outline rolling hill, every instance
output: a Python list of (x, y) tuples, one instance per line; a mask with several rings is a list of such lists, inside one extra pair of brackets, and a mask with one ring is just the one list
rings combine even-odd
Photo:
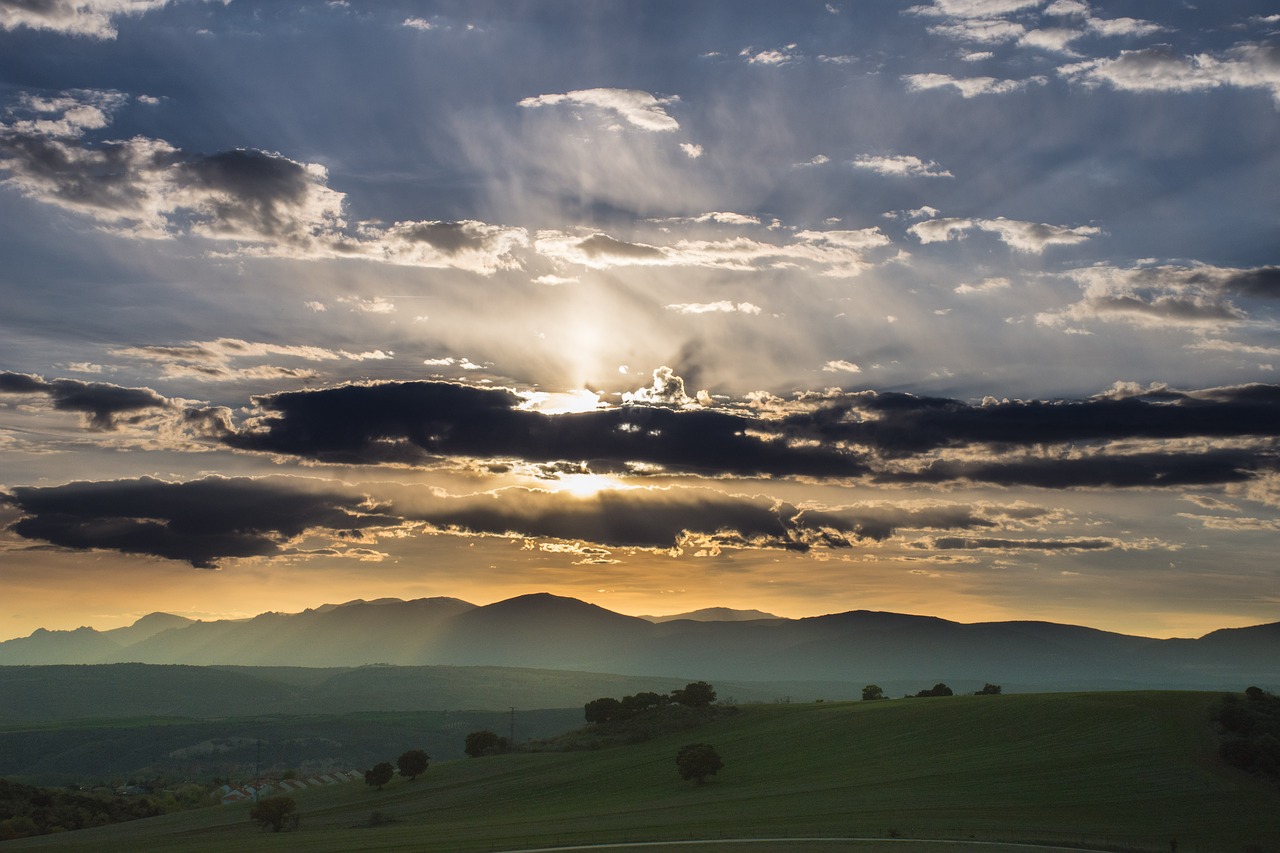
[[(416, 783), (398, 779), (381, 792), (356, 784), (297, 792), (302, 827), (292, 835), (262, 834), (248, 819), (248, 806), (226, 806), (63, 835), (9, 842), (5, 849), (83, 851), (355, 850), (492, 851), (593, 843), (734, 838), (863, 838), (881, 841), (797, 845), (802, 851), (883, 850), (885, 838), (896, 834), (895, 853), (934, 853), (958, 848), (918, 843), (927, 839), (1058, 844), (1089, 849), (1168, 851), (1175, 840), (1179, 850), (1219, 853), (1280, 850), (1280, 789), (1219, 763), (1209, 718), (1218, 696), (1204, 693), (1119, 692), (751, 706), (696, 731), (598, 751), (507, 755), (434, 764)], [(673, 760), (677, 748), (693, 739), (712, 743), (726, 764), (712, 782), (699, 786), (679, 780)], [(793, 845), (721, 845), (696, 848), (721, 853), (786, 853)], [(997, 853), (1017, 848), (982, 848)]]

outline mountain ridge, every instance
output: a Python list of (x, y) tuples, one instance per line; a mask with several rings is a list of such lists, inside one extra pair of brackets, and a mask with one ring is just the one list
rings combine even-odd
[[(710, 609), (659, 622), (621, 614), (587, 602), (543, 592), (522, 595), (481, 606), (451, 597), (357, 600), (290, 613), (266, 612), (246, 620), (194, 621), (170, 614), (149, 614), (131, 626), (100, 632), (86, 626), (72, 631), (37, 630), (27, 637), (0, 642), (0, 665), (137, 663), (203, 665), (337, 667), (375, 664), (521, 667), (635, 674), (695, 673), (709, 679), (775, 681), (799, 679), (867, 683), (879, 680), (1000, 681), (1068, 689), (1106, 689), (1110, 687), (1239, 688), (1241, 680), (1274, 686), (1280, 679), (1280, 623), (1217, 630), (1195, 639), (1157, 639), (1037, 620), (962, 623), (931, 616), (860, 610), (800, 618), (742, 619), (740, 611)], [(728, 614), (727, 620), (686, 618), (698, 614)]]

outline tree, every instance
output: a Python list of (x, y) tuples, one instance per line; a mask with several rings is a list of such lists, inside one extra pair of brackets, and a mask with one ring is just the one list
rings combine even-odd
[(874, 684), (865, 685), (862, 691), (861, 698), (865, 701), (880, 700), (886, 698), (881, 687)]
[(672, 691), (672, 698), (679, 704), (691, 707), (706, 707), (716, 701), (716, 693), (712, 686), (703, 680), (687, 684), (685, 688)]
[(689, 780), (696, 780), (697, 784), (702, 784), (706, 777), (714, 775), (724, 766), (720, 757), (713, 746), (703, 743), (687, 744), (679, 750), (676, 757), (676, 763), (682, 779)]
[(464, 750), (468, 756), (475, 758), (495, 754), (501, 752), (506, 744), (506, 739), (500, 737), (492, 731), (484, 730), (470, 733), (466, 736)]
[(916, 697), (930, 697), (953, 696), (953, 690), (944, 683), (938, 683), (933, 688), (920, 691), (916, 694)]
[(1000, 695), (1002, 691), (1001, 685), (986, 683), (982, 689), (975, 692), (975, 695)]
[(381, 762), (370, 769), (365, 771), (364, 776), (367, 785), (374, 786), (379, 790), (393, 778), (396, 769), (388, 762)]
[(273, 832), (279, 832), (288, 824), (291, 828), (296, 827), (298, 820), (296, 813), (297, 803), (292, 798), (285, 796), (270, 796), (261, 800), (252, 807), (249, 814), (250, 819), (257, 822), (264, 829), (270, 825)]
[(409, 777), (410, 781), (415, 780), (417, 776), (423, 774), (429, 767), (429, 757), (425, 751), (420, 749), (413, 749), (405, 752), (398, 758), (397, 765), (400, 775)]
[(619, 700), (609, 697), (603, 697), (588, 702), (584, 707), (586, 721), (590, 723), (602, 723), (618, 717), (623, 705)]

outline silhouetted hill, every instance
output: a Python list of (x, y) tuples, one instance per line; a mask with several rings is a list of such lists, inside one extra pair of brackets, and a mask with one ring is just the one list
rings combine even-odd
[(1252, 683), (1271, 688), (1280, 682), (1280, 623), (1217, 631), (1198, 639), (1159, 640), (1048, 622), (1020, 621), (963, 624), (934, 617), (858, 610), (801, 619), (738, 619), (677, 619), (655, 623), (574, 599), (539, 592), (480, 607), (454, 598), (356, 600), (291, 614), (265, 613), (248, 620), (187, 623), (178, 617), (148, 616), (131, 628), (101, 633), (88, 628), (67, 632), (36, 631), (29, 637), (0, 643), (0, 664), (136, 662), (199, 665), (350, 667), (368, 664), (524, 667), (743, 681), (907, 684), (917, 690), (940, 681), (996, 682), (1012, 689), (1220, 688)]
[(733, 621), (748, 621), (764, 619), (780, 619), (776, 615), (757, 610), (743, 610), (721, 607), (712, 607), (683, 613), (663, 616), (645, 615), (638, 617), (648, 621), (658, 623), (683, 620), (724, 622)]

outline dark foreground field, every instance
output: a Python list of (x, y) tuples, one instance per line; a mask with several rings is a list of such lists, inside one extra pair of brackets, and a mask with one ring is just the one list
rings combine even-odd
[[(745, 706), (740, 713), (697, 730), (616, 748), (570, 753), (517, 754), (436, 764), (416, 782), (397, 779), (380, 792), (356, 783), (296, 794), (302, 823), (294, 833), (263, 833), (249, 821), (247, 806), (218, 807), (99, 829), (7, 843), (4, 848), (98, 851), (351, 850), (491, 851), (597, 843), (793, 837), (873, 838), (880, 842), (832, 844), (664, 845), (663, 849), (708, 853), (887, 849), (900, 853), (958, 849), (955, 845), (918, 845), (919, 840), (1030, 842), (1099, 848), (1168, 851), (1176, 839), (1177, 851), (1280, 852), (1280, 789), (1220, 764), (1209, 717), (1219, 697), (1193, 693), (1108, 693), (963, 697), (835, 704)], [(714, 744), (726, 765), (714, 780), (702, 786), (680, 781), (673, 761), (678, 746), (695, 739)]]

